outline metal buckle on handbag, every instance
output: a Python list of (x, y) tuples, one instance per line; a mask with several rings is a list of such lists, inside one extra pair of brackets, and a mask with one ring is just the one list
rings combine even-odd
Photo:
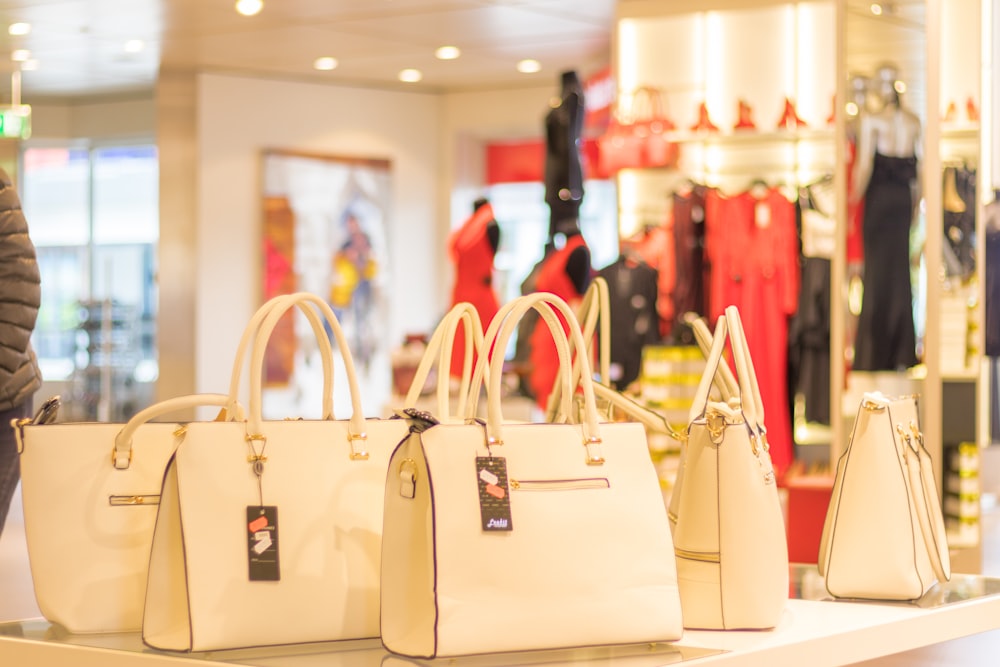
[(363, 432), (359, 434), (350, 434), (349, 439), (351, 446), (350, 460), (367, 460), (369, 456), (368, 452), (364, 449), (357, 449), (355, 443), (360, 441), (363, 442), (367, 440), (367, 434)]
[(721, 444), (726, 424), (725, 417), (721, 412), (707, 411), (705, 417), (706, 425), (711, 437), (711, 441), (715, 444)]
[(594, 449), (602, 443), (601, 439), (597, 437), (590, 437), (583, 443), (587, 450), (587, 457), (586, 461), (587, 465), (602, 465), (606, 462), (599, 449), (598, 448), (595, 455)]
[(887, 406), (885, 404), (874, 401), (866, 397), (862, 399), (861, 406), (862, 408), (869, 412), (879, 412), (885, 410)]

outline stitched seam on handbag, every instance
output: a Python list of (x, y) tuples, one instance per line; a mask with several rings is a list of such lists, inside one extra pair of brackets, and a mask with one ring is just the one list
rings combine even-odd
[[(722, 518), (721, 513), (722, 509), (721, 494), (721, 452), (722, 448), (713, 444), (716, 455), (716, 504), (717, 509), (716, 516), (717, 542), (719, 553), (719, 585), (718, 589), (720, 616), (723, 629), (727, 628), (723, 595), (724, 567), (722, 556)], [(726, 424), (724, 429), (722, 442), (725, 442), (725, 430), (728, 430), (728, 424)]]
[(831, 595), (837, 596), (830, 587), (830, 577), (832, 573), (832, 567), (834, 559), (834, 547), (839, 517), (841, 500), (846, 485), (850, 460), (848, 456), (854, 444), (858, 425), (862, 411), (860, 406), (856, 416), (847, 448), (842, 456), (848, 457), (844, 464), (842, 478), (838, 491), (836, 499), (836, 508), (828, 540), (824, 583), (827, 590)]
[(431, 513), (431, 558), (433, 566), (432, 596), (434, 607), (434, 617), (431, 658), (436, 658), (438, 650), (438, 624), (440, 617), (438, 590), (438, 570), (436, 522), (436, 505), (434, 501), (434, 486), (431, 472), (431, 468), (424, 445), (422, 433), (417, 435), (427, 474), (427, 483)]

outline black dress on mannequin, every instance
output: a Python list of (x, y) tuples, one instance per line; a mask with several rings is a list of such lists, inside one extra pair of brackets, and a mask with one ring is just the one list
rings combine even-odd
[(575, 71), (569, 71), (561, 73), (561, 89), (558, 101), (548, 113), (545, 120), (546, 140), (545, 173), (545, 199), (550, 209), (550, 219), (549, 238), (559, 232), (558, 225), (565, 220), (577, 221), (584, 193), (580, 140), (584, 118), (584, 98), (582, 86)]
[(913, 208), (911, 185), (917, 177), (917, 157), (891, 157), (876, 153), (872, 173), (865, 197), (864, 223), (863, 232), (865, 259), (863, 281), (864, 289), (855, 348), (854, 368), (858, 370), (898, 370), (910, 367), (917, 363), (910, 276), (909, 239)]

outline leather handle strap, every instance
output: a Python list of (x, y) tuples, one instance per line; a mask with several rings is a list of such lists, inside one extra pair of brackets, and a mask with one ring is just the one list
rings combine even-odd
[[(267, 344), (274, 329), (282, 315), (295, 306), (304, 312), (314, 308), (330, 328), (344, 363), (351, 398), (352, 412), (349, 429), (352, 439), (365, 439), (364, 418), (359, 384), (352, 356), (347, 338), (336, 316), (328, 303), (317, 295), (307, 292), (298, 292), (280, 301), (271, 308), (261, 323), (254, 341), (251, 359), (250, 388), (250, 395), (248, 407), (248, 430), (250, 435), (261, 434), (262, 418), (262, 381), (264, 357)], [(323, 329), (322, 341), (317, 331), (317, 343), (329, 342)]]
[(236, 415), (225, 415), (227, 419), (231, 418), (240, 420), (244, 419), (243, 408), (237, 403), (232, 403), (228, 394), (205, 393), (181, 396), (158, 402), (140, 411), (131, 417), (115, 438), (113, 457), (114, 466), (118, 469), (127, 469), (131, 463), (133, 438), (136, 431), (145, 423), (158, 417), (174, 412), (205, 406), (217, 406), (223, 408), (225, 412), (236, 409)]
[[(229, 418), (233, 418), (234, 411), (230, 407), (236, 404), (239, 395), (242, 369), (250, 344), (258, 334), (261, 324), (272, 309), (281, 305), (293, 303), (297, 297), (294, 293), (274, 297), (258, 308), (245, 328), (238, 345), (233, 367), (229, 389), (230, 401)], [(324, 380), (321, 401), (323, 419), (335, 419), (333, 400), (334, 369), (332, 349), (321, 320), (315, 311), (307, 308), (302, 310), (314, 333), (321, 356)]]
[[(573, 340), (577, 350), (585, 349), (583, 336), (575, 316), (568, 304), (558, 296), (548, 293), (534, 293), (515, 299), (504, 315), (495, 317), (485, 337), (487, 345), (492, 345), (495, 352), (489, 360), (482, 354), (479, 359), (470, 394), (468, 417), (473, 417), (474, 396), (478, 393), (477, 378), (480, 382), (483, 375), (479, 367), (491, 363), (487, 397), (488, 404), (487, 435), (490, 441), (502, 442), (503, 419), (501, 405), (501, 382), (503, 354), (498, 351), (504, 350), (509, 339), (523, 315), (530, 309), (536, 309), (549, 328), (556, 343), (560, 375), (564, 380), (564, 399), (568, 399), (574, 390), (570, 385), (572, 374), (572, 365), (570, 361), (569, 340)], [(578, 355), (582, 368), (580, 385), (584, 396), (584, 413), (581, 428), (583, 440), (588, 450), (588, 463), (600, 463), (604, 461), (595, 447), (601, 442), (590, 362), (585, 355)], [(568, 338), (560, 320), (564, 319), (568, 330)]]
[[(432, 367), (437, 363), (438, 379), (436, 393), (438, 407), (436, 417), (441, 421), (452, 421), (458, 418), (451, 415), (464, 415), (473, 372), (474, 355), (483, 350), (484, 334), (481, 321), (477, 310), (471, 303), (461, 302), (452, 307), (435, 329), (420, 361), (404, 401), (404, 408), (411, 408), (415, 406)], [(453, 414), (450, 409), (450, 380), (453, 345), (459, 326), (463, 327), (464, 335), (464, 363), (459, 390), (456, 410)]]
[[(703, 355), (707, 358), (712, 347), (713, 335), (704, 319), (693, 313), (687, 313), (684, 320), (691, 327), (698, 345)], [(723, 401), (728, 400), (739, 395), (738, 383), (731, 370), (727, 364), (720, 364), (717, 373), (712, 377)]]

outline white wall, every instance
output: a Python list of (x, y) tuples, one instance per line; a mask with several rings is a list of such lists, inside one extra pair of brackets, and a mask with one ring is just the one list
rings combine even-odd
[(388, 291), (391, 295), (388, 340), (400, 340), (405, 331), (431, 329), (444, 304), (444, 288), (434, 277), (444, 256), (441, 242), (432, 232), (444, 214), (438, 202), (441, 150), (440, 100), (437, 96), (205, 74), (197, 76), (198, 177), (197, 244), (196, 367), (197, 389), (216, 391), (229, 376), (232, 356), (241, 332), (261, 297), (260, 242), (261, 238), (260, 183), (261, 150), (266, 148), (390, 159), (394, 202), (388, 235), (390, 262)]

